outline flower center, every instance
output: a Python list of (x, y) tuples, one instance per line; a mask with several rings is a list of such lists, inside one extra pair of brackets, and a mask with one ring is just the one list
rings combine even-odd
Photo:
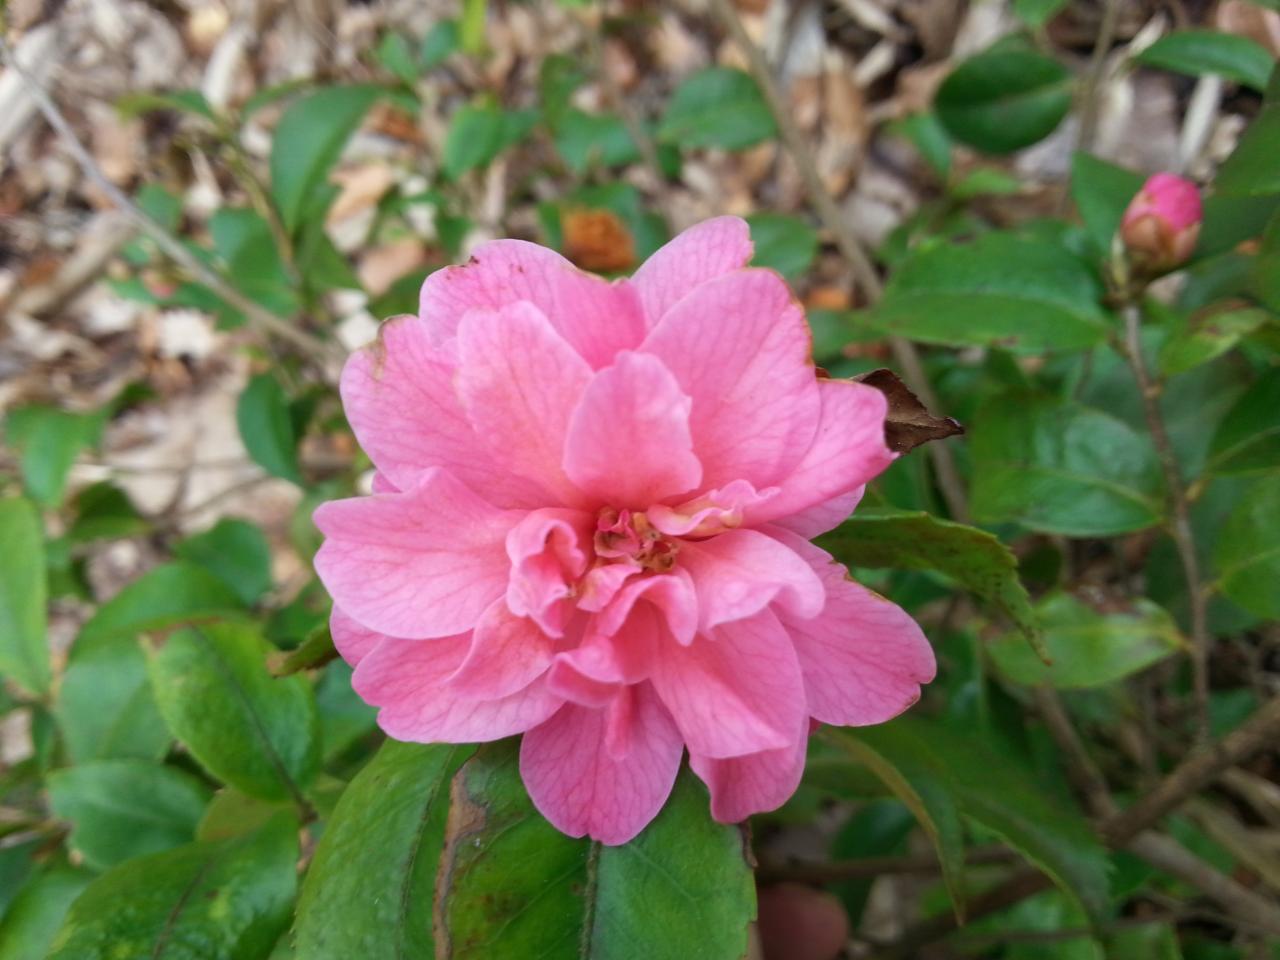
[(608, 560), (630, 559), (647, 569), (659, 572), (672, 570), (679, 547), (678, 542), (665, 536), (655, 528), (644, 513), (605, 507), (599, 511), (594, 539), (594, 546), (597, 557)]

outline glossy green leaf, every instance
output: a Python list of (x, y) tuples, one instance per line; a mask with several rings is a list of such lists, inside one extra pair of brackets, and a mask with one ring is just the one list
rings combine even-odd
[(127, 634), (96, 639), (80, 637), (73, 646), (57, 692), (54, 712), (71, 760), (76, 763), (118, 758), (160, 759), (172, 740), (158, 711), (147, 675), (146, 658), (136, 638)]
[(277, 380), (271, 374), (265, 373), (253, 377), (240, 396), (237, 404), (236, 417), (241, 438), (252, 459), (271, 475), (300, 484), (302, 480), (298, 460), (296, 436), (289, 415), (288, 400)]
[(1013, 0), (1013, 8), (1015, 13), (1023, 22), (1032, 27), (1042, 27), (1067, 5), (1068, 0)]
[(68, 867), (56, 866), (45, 870), (29, 880), (13, 900), (0, 923), (0, 960), (44, 960), (71, 904), (92, 879), (90, 872)]
[(818, 233), (810, 224), (799, 218), (782, 214), (758, 213), (747, 217), (754, 250), (752, 265), (773, 269), (792, 280), (803, 275), (811, 266), (818, 249)]
[(893, 123), (891, 129), (908, 138), (929, 166), (939, 177), (945, 178), (950, 174), (952, 142), (947, 132), (933, 112), (911, 114)]
[(324, 183), (347, 141), (380, 93), (379, 88), (373, 85), (326, 86), (293, 102), (284, 113), (274, 133), (270, 158), (271, 192), (282, 221), (290, 233), (296, 230), (312, 202), (314, 194)]
[[(1271, 619), (1280, 618), (1280, 519), (1280, 473), (1271, 472), (1251, 488), (1229, 516), (1215, 549), (1214, 565), (1219, 587), (1224, 594), (1236, 603), (1259, 616)], [(1271, 408), (1273, 418), (1277, 408)]]
[(1175, 926), (1171, 923), (1154, 921), (1112, 932), (1107, 938), (1107, 958), (1140, 958), (1144, 960), (1184, 960)]
[(849, 567), (888, 568), (937, 571), (953, 579), (1000, 611), (1019, 631), (1024, 640), (1039, 648), (1039, 627), (1026, 590), (1019, 579), (1017, 558), (997, 537), (985, 531), (923, 513), (864, 507), (818, 542)]
[(174, 551), (178, 557), (206, 569), (232, 589), (244, 604), (253, 605), (272, 587), (270, 548), (261, 529), (255, 525), (240, 519), (224, 518), (213, 527), (180, 543)]
[(1275, 314), (1280, 314), (1280, 213), (1276, 213), (1270, 219), (1265, 229), (1251, 272), (1251, 285), (1253, 293), (1261, 303), (1268, 307)]
[(984, 646), (1002, 675), (1015, 682), (1028, 685), (1048, 684), (1061, 689), (1103, 687), (1144, 669), (1178, 651), (1186, 643), (1171, 616), (1159, 606), (1141, 597), (1134, 601), (1132, 611), (1100, 613), (1069, 594), (1055, 593), (1041, 600), (1036, 607), (1050, 664), (1031, 654), (1019, 635), (1005, 635)]
[(319, 761), (318, 720), (313, 692), (305, 677), (272, 678), (266, 669), (267, 644), (252, 626), (223, 623), (181, 629), (171, 634), (148, 665), (157, 703), (171, 731), (213, 775), (248, 794), (268, 800), (298, 799), (317, 772)]
[(710, 67), (694, 73), (683, 80), (671, 98), (658, 126), (659, 139), (683, 148), (716, 147), (732, 150), (743, 149), (776, 135), (776, 126), (772, 114), (755, 80), (743, 71), (725, 67)]
[(457, 20), (446, 19), (438, 22), (424, 35), (419, 52), (419, 60), (424, 70), (433, 69), (458, 50), (460, 45), (460, 37)]
[(1161, 348), (1159, 356), (1160, 367), (1166, 375), (1171, 376), (1188, 371), (1211, 361), (1232, 349), (1245, 337), (1266, 323), (1269, 318), (1265, 311), (1248, 308), (1221, 310), (1192, 320), (1190, 327), (1167, 339)]
[(1118, 230), (1127, 206), (1142, 187), (1143, 177), (1138, 173), (1110, 163), (1087, 153), (1076, 152), (1072, 160), (1071, 193), (1095, 250), (1104, 257), (1110, 255), (1113, 240)]
[(1280, 370), (1271, 370), (1256, 379), (1225, 414), (1213, 437), (1207, 469), (1214, 474), (1234, 474), (1270, 470), (1280, 467), (1280, 418), (1276, 415), (1280, 407)]
[(1275, 163), (1275, 157), (1280, 154), (1280, 68), (1273, 70), (1267, 89), (1262, 110), (1245, 131), (1231, 156), (1220, 167), (1215, 183), (1215, 192), (1225, 195), (1245, 195), (1254, 196), (1280, 193), (1280, 164)]
[(32, 497), (45, 506), (56, 506), (62, 502), (69, 472), (76, 458), (82, 450), (97, 443), (105, 418), (103, 413), (75, 413), (44, 406), (29, 406), (12, 410), (6, 417), (6, 430), (8, 441), (20, 454), (20, 464), (24, 485)]
[(300, 895), (295, 936), (299, 954), (313, 960), (347, 960), (354, 957), (435, 957), (432, 914), (438, 861), (443, 847), (451, 779), (458, 768), (475, 750), (469, 746), (408, 744), (389, 740), (346, 789), (326, 827)]
[(208, 120), (216, 120), (216, 114), (204, 95), (197, 89), (186, 90), (151, 92), (132, 92), (119, 97), (115, 102), (116, 109), (122, 119), (129, 119), (160, 110), (169, 110), (201, 117)]
[(1138, 63), (1194, 76), (1212, 74), (1261, 90), (1265, 88), (1276, 61), (1267, 49), (1255, 41), (1243, 36), (1205, 29), (1180, 30), (1162, 37), (1139, 53), (1136, 59)]
[(557, 150), (571, 170), (580, 175), (595, 166), (610, 167), (623, 165), (636, 161), (639, 157), (638, 151), (624, 123), (617, 117), (607, 114), (593, 114), (572, 108), (566, 110), (555, 126), (554, 138)]
[(950, 790), (962, 813), (1002, 838), (1051, 877), (1066, 894), (1078, 901), (1095, 921), (1105, 916), (1108, 907), (1109, 865), (1105, 850), (1082, 813), (1045, 789), (1037, 773), (1005, 747), (980, 730), (961, 728), (948, 721), (929, 719), (910, 713), (882, 726), (850, 730), (846, 733), (867, 742), (891, 758), (895, 766), (914, 762), (931, 769)]
[(217, 792), (207, 806), (196, 828), (195, 838), (199, 841), (215, 841), (238, 837), (257, 831), (279, 813), (288, 811), (288, 806), (278, 801), (268, 801), (249, 796), (229, 787), (225, 787)]
[(1016, 522), (1034, 530), (1077, 537), (1110, 536), (1151, 527), (1161, 521), (1163, 510), (1163, 478), (1149, 438), (1108, 413), (1079, 404), (1036, 395), (1003, 394), (984, 405), (973, 423), (970, 446), (973, 462), (972, 512), (979, 522)]
[(282, 814), (261, 830), (245, 837), (214, 843), (198, 843), (128, 861), (95, 880), (73, 904), (55, 940), (48, 960), (197, 960), (266, 960), (288, 926), (295, 890), (298, 847), (296, 822)]
[(417, 81), (418, 67), (408, 42), (402, 34), (395, 32), (388, 32), (383, 35), (381, 40), (373, 52), (374, 57), (382, 67), (394, 75), (405, 84), (411, 86)]
[(964, 832), (956, 796), (956, 788), (946, 771), (917, 751), (913, 732), (897, 725), (858, 729), (830, 729), (824, 732), (823, 740), (855, 763), (866, 767), (912, 814), (928, 836), (935, 850), (952, 903), (958, 918), (963, 918), (965, 911), (964, 858)]
[(952, 346), (999, 346), (1019, 352), (1085, 348), (1105, 340), (1109, 321), (1099, 305), (1102, 289), (1096, 277), (1083, 262), (1056, 244), (993, 231), (965, 245), (935, 244), (916, 251), (893, 275), (883, 299), (870, 315), (877, 328), (913, 339)]
[(222, 262), (225, 273), (239, 290), (268, 309), (283, 315), (289, 315), (299, 309), (299, 301), (288, 274), (279, 247), (279, 243), (269, 224), (257, 211), (248, 208), (220, 207), (210, 219), (209, 228), (215, 250)]
[(747, 950), (747, 928), (755, 913), (754, 885), (741, 830), (711, 821), (706, 790), (685, 769), (664, 809), (638, 837), (624, 846), (608, 847), (562, 835), (535, 811), (520, 780), (514, 742), (484, 748), (457, 773), (437, 891), (436, 956), (444, 960), (488, 960), (495, 957), (530, 957), (602, 960), (688, 960), (739, 960)]
[(522, 140), (532, 129), (537, 117), (533, 110), (509, 111), (491, 104), (465, 105), (453, 115), (443, 150), (442, 166), (446, 176), (455, 180), (471, 170), (485, 167), (503, 151)]
[(989, 153), (1000, 154), (1012, 152), (1034, 144), (1053, 132), (1068, 112), (1071, 102), (1071, 75), (1062, 65), (1044, 55), (1027, 50), (991, 50), (964, 61), (946, 77), (936, 94), (934, 107), (941, 122), (955, 139)]
[(186, 563), (176, 562), (156, 567), (126, 587), (100, 608), (82, 629), (78, 643), (92, 644), (111, 637), (135, 637), (143, 632), (162, 629), (185, 621), (236, 614), (243, 611), (239, 598), (221, 581), (203, 569)]
[(80, 852), (88, 866), (102, 870), (141, 855), (164, 851), (191, 841), (212, 792), (196, 778), (177, 769), (142, 760), (104, 760), (55, 771), (47, 777), (52, 812), (73, 825), (69, 844)]
[(75, 518), (68, 532), (68, 539), (73, 543), (82, 543), (104, 539), (123, 539), (144, 533), (150, 525), (137, 511), (125, 492), (111, 482), (104, 481), (89, 486), (78, 492), (74, 499)]
[(0, 672), (33, 693), (43, 693), (48, 689), (51, 679), (46, 617), (45, 550), (41, 522), (38, 512), (30, 502), (21, 498), (0, 499), (0, 541), (4, 546), (0, 553)]

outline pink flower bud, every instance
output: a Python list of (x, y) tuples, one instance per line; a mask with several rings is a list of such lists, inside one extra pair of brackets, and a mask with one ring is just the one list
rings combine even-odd
[(1161, 272), (1179, 266), (1189, 258), (1196, 244), (1203, 215), (1201, 199), (1197, 187), (1191, 182), (1169, 173), (1157, 173), (1149, 178), (1130, 203), (1124, 215), (1120, 229), (1120, 237), (1133, 265), (1141, 271)]

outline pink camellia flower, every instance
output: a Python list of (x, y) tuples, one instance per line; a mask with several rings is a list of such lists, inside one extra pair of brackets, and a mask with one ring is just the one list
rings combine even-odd
[(753, 252), (746, 223), (729, 216), (701, 223), (662, 248), (629, 279), (610, 282), (580, 271), (552, 251), (520, 240), (485, 243), (467, 265), (436, 271), (423, 285), (420, 313), (384, 324), (378, 343), (349, 360), (340, 383), (344, 406), (357, 437), (377, 468), (373, 495), (327, 503), (314, 516), (326, 539), (314, 563), (335, 604), (331, 627), (337, 649), (355, 668), (353, 683), (391, 737), (409, 741), (477, 742), (524, 733), (519, 769), (537, 808), (564, 833), (618, 845), (636, 835), (663, 807), (687, 746), (692, 768), (710, 787), (713, 816), (728, 823), (779, 806), (793, 793), (802, 772), (810, 720), (847, 726), (882, 722), (914, 703), (936, 668), (929, 644), (906, 612), (849, 579), (844, 568), (806, 539), (832, 528), (852, 510), (867, 483), (894, 459), (883, 440), (886, 401), (873, 387), (815, 376), (805, 315), (777, 273), (745, 267)]
[(1139, 269), (1160, 272), (1179, 266), (1190, 257), (1197, 243), (1203, 212), (1200, 193), (1193, 183), (1169, 173), (1157, 173), (1149, 178), (1130, 203), (1122, 219), (1120, 237), (1133, 262)]

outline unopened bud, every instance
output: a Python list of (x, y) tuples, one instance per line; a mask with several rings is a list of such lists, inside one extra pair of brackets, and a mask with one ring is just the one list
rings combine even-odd
[(1157, 173), (1149, 178), (1130, 203), (1122, 219), (1120, 237), (1132, 267), (1141, 272), (1159, 273), (1175, 268), (1188, 260), (1196, 245), (1203, 216), (1202, 202), (1197, 187), (1188, 181), (1169, 173)]

